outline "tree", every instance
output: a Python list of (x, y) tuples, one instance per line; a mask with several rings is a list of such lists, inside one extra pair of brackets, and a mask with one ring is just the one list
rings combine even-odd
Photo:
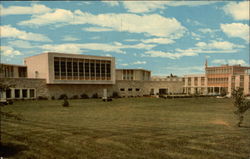
[(244, 96), (243, 91), (243, 89), (239, 88), (238, 89), (234, 89), (232, 93), (232, 95), (234, 99), (234, 106), (236, 107), (236, 111), (234, 112), (237, 116), (239, 121), (237, 125), (239, 126), (237, 127), (240, 127), (242, 123), (244, 118), (244, 114), (250, 107), (250, 101), (247, 101)]

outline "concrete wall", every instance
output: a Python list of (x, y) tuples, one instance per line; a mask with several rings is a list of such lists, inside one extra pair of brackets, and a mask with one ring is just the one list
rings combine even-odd
[(84, 94), (82, 93), (89, 95), (87, 96), (92, 97), (93, 94), (97, 93), (99, 97), (102, 97), (103, 95), (103, 90), (106, 89), (107, 89), (108, 96), (112, 96), (113, 92), (113, 85), (108, 85), (102, 84), (104, 85), (96, 84), (48, 84), (47, 87), (49, 92), (49, 96), (52, 97), (52, 96), (56, 98), (56, 99), (60, 97), (60, 95), (65, 94), (70, 98), (76, 95), (80, 98), (80, 95)]
[(42, 53), (44, 54), (41, 54), (33, 56), (26, 58), (25, 59), (25, 63), (27, 66), (27, 74), (28, 78), (36, 78), (45, 79), (47, 83), (49, 79), (49, 75), (48, 73), (49, 69), (48, 60), (48, 54), (46, 53)]
[[(172, 82), (166, 81), (136, 81), (122, 80), (118, 80), (117, 79), (116, 84), (114, 87), (114, 91), (117, 91), (121, 97), (122, 96), (126, 97), (129, 96), (137, 96), (150, 95), (152, 88), (154, 94), (158, 94), (159, 93), (159, 89), (167, 89), (167, 92), (170, 93), (182, 93), (183, 91), (183, 85), (184, 85), (182, 81), (170, 81)], [(128, 90), (132, 88), (132, 92)], [(136, 91), (136, 89), (141, 89), (138, 91)], [(121, 91), (121, 89), (124, 89), (124, 91)]]
[[(18, 78), (1, 78), (0, 81), (0, 83), (3, 83), (7, 85), (11, 85), (11, 89), (21, 89), (19, 90), (26, 89), (35, 89), (35, 98), (40, 96), (43, 97), (49, 97), (48, 95), (48, 91), (45, 79), (36, 79)], [(12, 92), (13, 94), (13, 91)]]

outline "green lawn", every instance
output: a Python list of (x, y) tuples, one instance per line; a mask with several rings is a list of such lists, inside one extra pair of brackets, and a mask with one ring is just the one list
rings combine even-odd
[(200, 98), (184, 99), (167, 99), (145, 98), (123, 98), (121, 99), (116, 99), (112, 102), (103, 102), (99, 99), (70, 100), (70, 107), (62, 107), (62, 101), (57, 100), (51, 101), (16, 101), (13, 105), (1, 107), (1, 111), (10, 113), (22, 118), (22, 120), (17, 120), (12, 117), (1, 116), (1, 133), (2, 145), (1, 150), (4, 151), (4, 156), (10, 158), (29, 158), (33, 159), (38, 158), (50, 159), (57, 158), (74, 159), (78, 158), (89, 159), (156, 159), (160, 158), (169, 159), (246, 159), (250, 158), (250, 110), (246, 113), (242, 128), (235, 127), (237, 120), (233, 113), (234, 109), (231, 99)]

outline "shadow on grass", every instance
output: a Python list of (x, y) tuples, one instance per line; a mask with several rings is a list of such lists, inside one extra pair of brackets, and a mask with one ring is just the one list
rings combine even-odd
[(24, 145), (11, 143), (0, 143), (1, 150), (0, 151), (0, 156), (3, 157), (11, 157), (16, 155), (16, 154), (20, 152), (28, 149), (28, 147)]

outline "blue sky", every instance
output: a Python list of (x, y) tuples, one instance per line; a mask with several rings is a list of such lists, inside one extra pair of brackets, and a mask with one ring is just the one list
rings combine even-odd
[(249, 1), (217, 1), (133, 1), (103, 1), (85, 2), (77, 1), (31, 2), (12, 2), (2, 1), (0, 6), (1, 14), (1, 63), (22, 64), (23, 58), (48, 51), (105, 56), (112, 56), (116, 58), (116, 68), (142, 68), (151, 70), (153, 75), (168, 75), (171, 73), (180, 75), (204, 72), (204, 62), (207, 57), (210, 66), (225, 64), (235, 65), (233, 64), (249, 65)]

